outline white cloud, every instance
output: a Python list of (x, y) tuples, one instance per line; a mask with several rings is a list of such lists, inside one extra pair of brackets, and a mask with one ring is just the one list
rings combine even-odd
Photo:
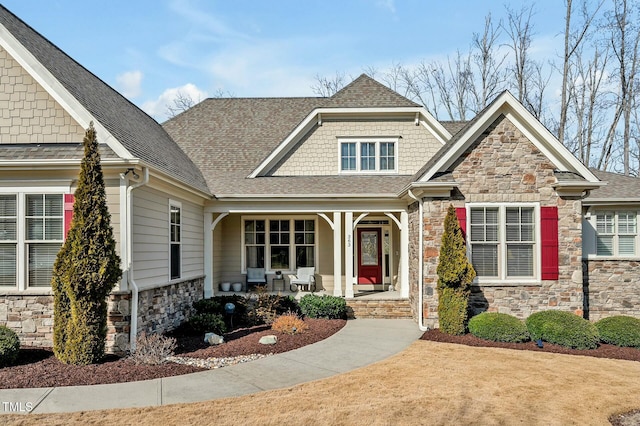
[(396, 14), (395, 0), (378, 0), (377, 2), (377, 6), (382, 8), (387, 9), (394, 15)]
[(207, 92), (199, 89), (197, 86), (191, 83), (178, 87), (166, 89), (156, 100), (145, 101), (142, 105), (142, 109), (157, 120), (161, 122), (167, 119), (170, 114), (169, 107), (174, 107), (174, 100), (180, 97), (188, 97), (196, 104), (208, 97)]
[(128, 71), (118, 75), (116, 78), (117, 85), (119, 90), (125, 97), (130, 98), (136, 98), (142, 93), (141, 86), (143, 76), (142, 71), (136, 70), (134, 71)]

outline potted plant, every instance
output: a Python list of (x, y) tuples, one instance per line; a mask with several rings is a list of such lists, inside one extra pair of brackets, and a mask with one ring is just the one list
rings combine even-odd
[(276, 271), (275, 272), (275, 278), (278, 279), (282, 279), (282, 271), (278, 270)]

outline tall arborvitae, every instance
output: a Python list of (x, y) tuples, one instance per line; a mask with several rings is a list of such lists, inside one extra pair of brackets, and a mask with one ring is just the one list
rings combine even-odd
[(109, 212), (107, 207), (104, 182), (97, 142), (96, 132), (92, 122), (84, 137), (84, 153), (76, 191), (72, 222), (66, 239), (57, 257), (54, 267), (52, 283), (54, 295), (54, 352), (57, 358), (66, 363), (79, 365), (95, 363), (104, 357), (107, 328), (107, 296), (121, 277), (120, 260), (116, 252)]
[(476, 275), (474, 268), (467, 258), (465, 242), (455, 211), (454, 207), (450, 204), (444, 223), (444, 232), (439, 254), (439, 260), (437, 268), (438, 280), (437, 286), (439, 299), (438, 307), (439, 327), (445, 333), (456, 335), (464, 334), (466, 330), (467, 312), (471, 284)]

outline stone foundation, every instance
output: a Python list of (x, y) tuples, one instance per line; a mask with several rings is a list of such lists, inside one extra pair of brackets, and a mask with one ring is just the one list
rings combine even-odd
[[(203, 298), (204, 292), (204, 278), (198, 278), (148, 290), (143, 290), (139, 292), (138, 332), (163, 333), (172, 329), (185, 320), (192, 303)], [(53, 295), (40, 295), (12, 294), (10, 295), (0, 295), (0, 325), (5, 325), (17, 333), (23, 346), (38, 347), (53, 347)], [(107, 334), (106, 353), (125, 354), (129, 347), (131, 312), (131, 292), (114, 292), (108, 296), (107, 311)]]
[(583, 291), (585, 295), (585, 317), (593, 321), (606, 317), (617, 315), (627, 315), (640, 318), (640, 262), (625, 260), (583, 260), (584, 274), (584, 284)]
[(42, 347), (53, 347), (53, 296), (49, 294), (47, 295), (24, 295), (4, 295), (0, 296), (0, 325), (4, 325), (11, 329), (17, 333), (23, 346)]
[(347, 299), (347, 303), (348, 317), (352, 319), (355, 318), (378, 318), (393, 319), (413, 319), (412, 310), (408, 299), (392, 299), (386, 300), (382, 299), (376, 300), (367, 300)]
[[(172, 330), (186, 320), (191, 306), (194, 302), (204, 297), (204, 277), (172, 284), (161, 287), (140, 291), (138, 297), (138, 317), (137, 332), (156, 333), (162, 333)], [(131, 313), (131, 293), (115, 293), (109, 296), (107, 352), (120, 354), (125, 353), (129, 348), (129, 344)]]

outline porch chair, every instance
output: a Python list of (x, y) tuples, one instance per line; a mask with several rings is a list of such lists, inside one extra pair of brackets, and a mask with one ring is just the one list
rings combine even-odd
[(252, 268), (248, 267), (247, 270), (245, 287), (245, 291), (248, 292), (250, 286), (254, 287), (260, 285), (267, 285), (267, 281), (266, 277), (265, 268)]
[(315, 267), (303, 267), (296, 270), (296, 275), (289, 275), (290, 287), (292, 291), (297, 291), (298, 289), (306, 287), (309, 291), (313, 292), (316, 290), (315, 275)]

